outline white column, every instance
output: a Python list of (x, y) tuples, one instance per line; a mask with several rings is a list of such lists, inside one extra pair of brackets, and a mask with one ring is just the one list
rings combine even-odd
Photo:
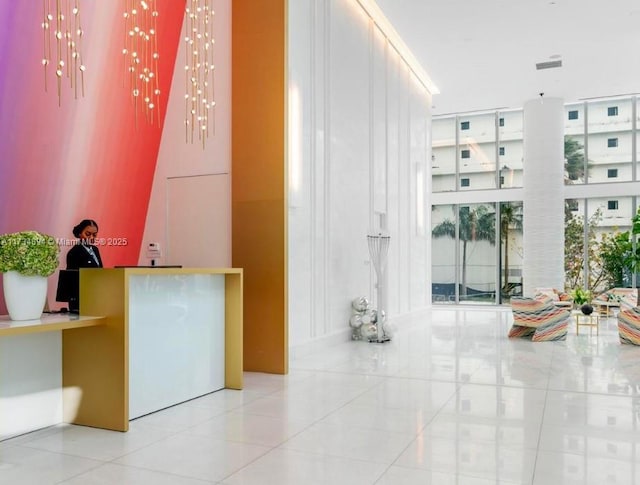
[(536, 287), (552, 287), (560, 289), (564, 288), (564, 143), (563, 100), (556, 98), (539, 98), (527, 102), (524, 107), (524, 208), (523, 212), (524, 260), (523, 276), (525, 296), (532, 296)]

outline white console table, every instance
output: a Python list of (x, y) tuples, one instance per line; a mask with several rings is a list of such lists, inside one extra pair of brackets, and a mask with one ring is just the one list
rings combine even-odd
[[(45, 314), (39, 320), (13, 321), (7, 316), (0, 316), (0, 440), (8, 438), (62, 422), (64, 414), (73, 415), (81, 390), (70, 388), (63, 391), (63, 334), (101, 325), (106, 320), (102, 317), (82, 316), (63, 314)], [(78, 365), (92, 365), (88, 360)]]

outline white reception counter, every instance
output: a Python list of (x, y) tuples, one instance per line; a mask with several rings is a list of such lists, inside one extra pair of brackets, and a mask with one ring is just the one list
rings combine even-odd
[(129, 420), (222, 388), (242, 389), (242, 269), (178, 268), (119, 268), (115, 269), (82, 269), (80, 277), (80, 318), (67, 315), (50, 316), (34, 322), (11, 322), (6, 316), (0, 319), (0, 440), (61, 422), (66, 422), (122, 431), (128, 430)]

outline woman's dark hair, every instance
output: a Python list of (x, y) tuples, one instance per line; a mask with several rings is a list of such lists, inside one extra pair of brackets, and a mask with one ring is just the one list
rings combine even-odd
[(84, 219), (78, 224), (73, 228), (73, 234), (74, 236), (79, 238), (82, 232), (85, 228), (91, 226), (95, 226), (97, 230), (98, 228), (99, 230), (98, 224), (94, 220), (88, 219)]

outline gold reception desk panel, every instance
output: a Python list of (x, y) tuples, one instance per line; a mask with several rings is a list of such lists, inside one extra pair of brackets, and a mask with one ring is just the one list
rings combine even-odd
[(90, 315), (104, 315), (101, 325), (63, 333), (63, 388), (81, 390), (82, 399), (78, 400), (76, 392), (65, 395), (65, 421), (78, 424), (127, 432), (129, 425), (129, 277), (133, 275), (225, 275), (225, 388), (242, 389), (243, 383), (243, 311), (242, 304), (243, 270), (235, 268), (133, 268), (82, 269), (80, 277), (80, 313)]

